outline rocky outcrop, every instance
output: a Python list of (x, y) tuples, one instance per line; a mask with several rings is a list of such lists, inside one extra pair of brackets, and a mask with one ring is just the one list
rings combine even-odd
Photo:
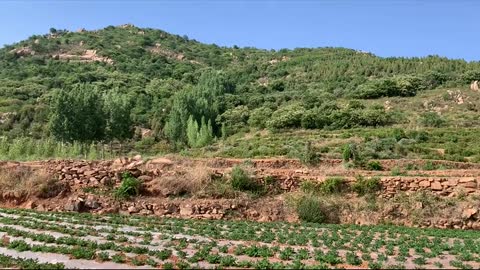
[(97, 55), (97, 51), (95, 50), (85, 50), (85, 52), (81, 55), (76, 55), (64, 53), (60, 53), (58, 54), (52, 55), (52, 58), (59, 60), (72, 60), (80, 62), (104, 62), (108, 64), (113, 64), (113, 60), (107, 57), (105, 57)]
[(23, 48), (14, 49), (9, 52), (16, 54), (15, 55), (23, 57), (24, 56), (36, 55), (35, 54), (36, 52), (29, 47), (21, 47)]
[[(247, 166), (258, 182), (267, 187), (269, 195), (256, 199), (241, 196), (234, 199), (216, 199), (208, 197), (179, 197), (176, 193), (167, 191), (168, 187), (160, 186), (166, 190), (154, 191), (155, 181), (170, 179), (179, 179), (189, 168), (198, 179), (197, 165), (202, 164), (214, 179), (228, 179), (232, 167), (246, 162), (238, 159), (171, 159), (164, 157), (145, 160), (139, 155), (130, 158), (125, 157), (113, 160), (99, 161), (71, 160), (56, 160), (33, 162), (0, 162), (0, 168), (7, 170), (22, 167), (46, 170), (63, 185), (68, 185), (68, 192), (43, 199), (29, 197), (25, 194), (4, 191), (2, 199), (8, 201), (13, 205), (44, 211), (63, 211), (105, 213), (118, 213), (126, 215), (151, 215), (173, 217), (203, 219), (243, 219), (261, 221), (297, 220), (297, 216), (288, 212), (290, 208), (285, 205), (284, 193), (298, 191), (302, 181), (323, 181), (333, 173), (337, 173), (350, 185), (354, 184), (359, 174), (367, 178), (377, 176), (381, 183), (381, 189), (377, 194), (385, 202), (395, 203), (395, 197), (399, 194), (415, 195), (417, 191), (428, 191), (442, 197), (462, 197), (474, 201), (474, 195), (480, 195), (480, 188), (478, 164), (431, 161), (435, 165), (441, 164), (464, 169), (412, 172), (410, 176), (385, 176), (385, 172), (364, 171), (344, 168), (341, 160), (325, 160), (317, 167), (305, 167), (296, 160), (290, 159), (274, 159), (250, 160)], [(338, 214), (340, 223), (375, 224), (382, 220), (388, 220), (400, 225), (411, 226), (411, 209), (401, 204), (387, 204), (375, 212), (352, 214), (353, 208), (345, 208)], [(456, 205), (452, 208), (459, 214), (452, 218), (447, 214), (413, 225), (426, 227), (480, 229), (480, 204), (471, 205)], [(123, 172), (129, 172), (144, 183), (145, 188), (141, 195), (130, 201), (115, 200), (112, 195), (112, 188), (118, 187), (121, 183)], [(386, 160), (381, 162), (384, 168), (411, 164), (413, 160), (407, 161), (396, 161)], [(419, 202), (413, 207), (420, 210), (426, 206)], [(346, 193), (347, 200), (357, 197), (352, 193)], [(420, 166), (423, 161), (418, 161), (415, 165)]]
[(479, 91), (479, 84), (477, 80), (476, 80), (472, 82), (470, 86), (470, 89), (474, 91)]

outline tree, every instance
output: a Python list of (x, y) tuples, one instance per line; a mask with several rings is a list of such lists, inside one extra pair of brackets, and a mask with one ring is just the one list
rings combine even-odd
[(200, 127), (195, 119), (191, 116), (190, 116), (187, 122), (187, 133), (188, 143), (190, 147), (202, 147), (207, 145), (211, 143), (213, 139), (213, 133), (211, 123), (211, 121), (205, 122), (205, 118), (202, 117)]
[(90, 85), (85, 84), (81, 85), (76, 85), (71, 91), (63, 90), (57, 91), (54, 95), (50, 120), (50, 130), (55, 138), (64, 141), (70, 142), (79, 141), (83, 143), (88, 143), (104, 139), (105, 133), (105, 127), (106, 121), (103, 109), (103, 100), (97, 90)]
[(131, 119), (132, 104), (131, 100), (125, 95), (120, 94), (118, 91), (111, 91), (104, 95), (104, 109), (106, 121), (105, 132), (105, 138), (110, 141), (117, 140), (121, 142), (131, 138), (134, 134), (132, 118)]
[(190, 116), (187, 123), (187, 134), (188, 144), (192, 147), (196, 147), (198, 138), (198, 128), (199, 130), (198, 124), (193, 118), (191, 115)]
[[(220, 125), (216, 125), (215, 121), (218, 115), (222, 114), (225, 110), (225, 103), (222, 98), (224, 94), (233, 92), (234, 86), (229, 80), (224, 72), (208, 70), (200, 77), (198, 84), (192, 89), (185, 89), (176, 93), (173, 98), (173, 103), (165, 128), (165, 134), (169, 140), (177, 145), (182, 144), (189, 143), (187, 133), (188, 121), (190, 117), (198, 123), (203, 122), (206, 129), (204, 132), (205, 136), (211, 130), (211, 136), (212, 138), (221, 133)], [(212, 141), (206, 137), (204, 141), (208, 142)]]

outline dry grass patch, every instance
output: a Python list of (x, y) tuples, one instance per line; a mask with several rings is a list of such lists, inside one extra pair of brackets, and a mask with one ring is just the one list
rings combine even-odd
[(49, 198), (54, 197), (65, 191), (70, 190), (67, 184), (59, 181), (51, 176), (52, 175), (43, 170), (33, 170), (32, 168), (25, 166), (17, 166), (10, 168), (0, 168), (0, 181), (1, 199), (6, 200), (12, 200), (23, 201), (30, 197), (34, 196), (40, 198)]
[(147, 184), (147, 191), (155, 195), (174, 196), (192, 195), (199, 192), (203, 191), (211, 181), (212, 173), (210, 169), (203, 165), (196, 165), (189, 168), (183, 168), (175, 173), (174, 175), (164, 176), (158, 177)]

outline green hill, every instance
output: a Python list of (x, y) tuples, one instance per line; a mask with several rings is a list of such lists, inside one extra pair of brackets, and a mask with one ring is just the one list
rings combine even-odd
[[(480, 125), (477, 111), (480, 94), (467, 88), (472, 81), (480, 80), (480, 62), (469, 62), (434, 56), (419, 58), (382, 58), (369, 53), (343, 48), (301, 48), (290, 50), (269, 51), (252, 48), (225, 47), (204, 44), (184, 36), (173, 35), (160, 30), (123, 25), (117, 27), (111, 26), (95, 31), (80, 30), (73, 32), (51, 29), (49, 34), (35, 36), (0, 49), (0, 132), (5, 141), (26, 137), (45, 140), (52, 137), (68, 141), (83, 140), (78, 136), (63, 137), (58, 135), (66, 127), (52, 128), (52, 117), (55, 113), (55, 98), (61, 93), (75, 93), (80, 88), (94, 92), (104, 100), (111, 91), (128, 99), (132, 127), (152, 129), (155, 139), (149, 139), (147, 145), (162, 144), (179, 149), (217, 144), (222, 138), (243, 136), (245, 132), (266, 129), (277, 134), (303, 129), (330, 131), (356, 128), (401, 127), (407, 130), (427, 127), (459, 128)], [(110, 132), (101, 132), (85, 141), (108, 141), (116, 138), (112, 133), (119, 133), (112, 126)], [(89, 114), (85, 108), (72, 109), (71, 114)], [(107, 119), (105, 123), (107, 129), (112, 122)]]

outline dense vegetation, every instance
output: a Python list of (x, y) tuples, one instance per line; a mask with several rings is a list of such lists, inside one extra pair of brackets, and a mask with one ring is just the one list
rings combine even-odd
[[(7, 140), (23, 137), (46, 140), (53, 138), (62, 143), (78, 142), (85, 146), (97, 143), (136, 141), (136, 150), (149, 149), (156, 145), (164, 151), (203, 147), (230, 136), (251, 130), (266, 129), (279, 134), (286, 129), (318, 129), (331, 130), (398, 125), (421, 127), (459, 126), (459, 119), (464, 119), (463, 126), (469, 126), (478, 120), (466, 112), (451, 122), (432, 107), (422, 108), (415, 119), (409, 112), (419, 109), (413, 106), (410, 111), (400, 106), (390, 110), (384, 106), (382, 98), (397, 99), (406, 98), (413, 99), (434, 89), (463, 88), (474, 80), (480, 80), (480, 63), (430, 56), (423, 58), (381, 58), (371, 54), (344, 48), (325, 48), (270, 51), (252, 48), (224, 47), (203, 44), (194, 40), (153, 29), (142, 29), (129, 25), (116, 27), (110, 26), (102, 30), (73, 32), (51, 29), (49, 34), (33, 36), (26, 40), (0, 49), (0, 133)], [(135, 127), (153, 130), (153, 137), (141, 139), (138, 132), (133, 132)], [(476, 113), (475, 102), (465, 102), (461, 110)], [(88, 50), (95, 50), (94, 57), (85, 59)], [(444, 101), (453, 98), (445, 94)], [(89, 147), (82, 147), (84, 154)]]

